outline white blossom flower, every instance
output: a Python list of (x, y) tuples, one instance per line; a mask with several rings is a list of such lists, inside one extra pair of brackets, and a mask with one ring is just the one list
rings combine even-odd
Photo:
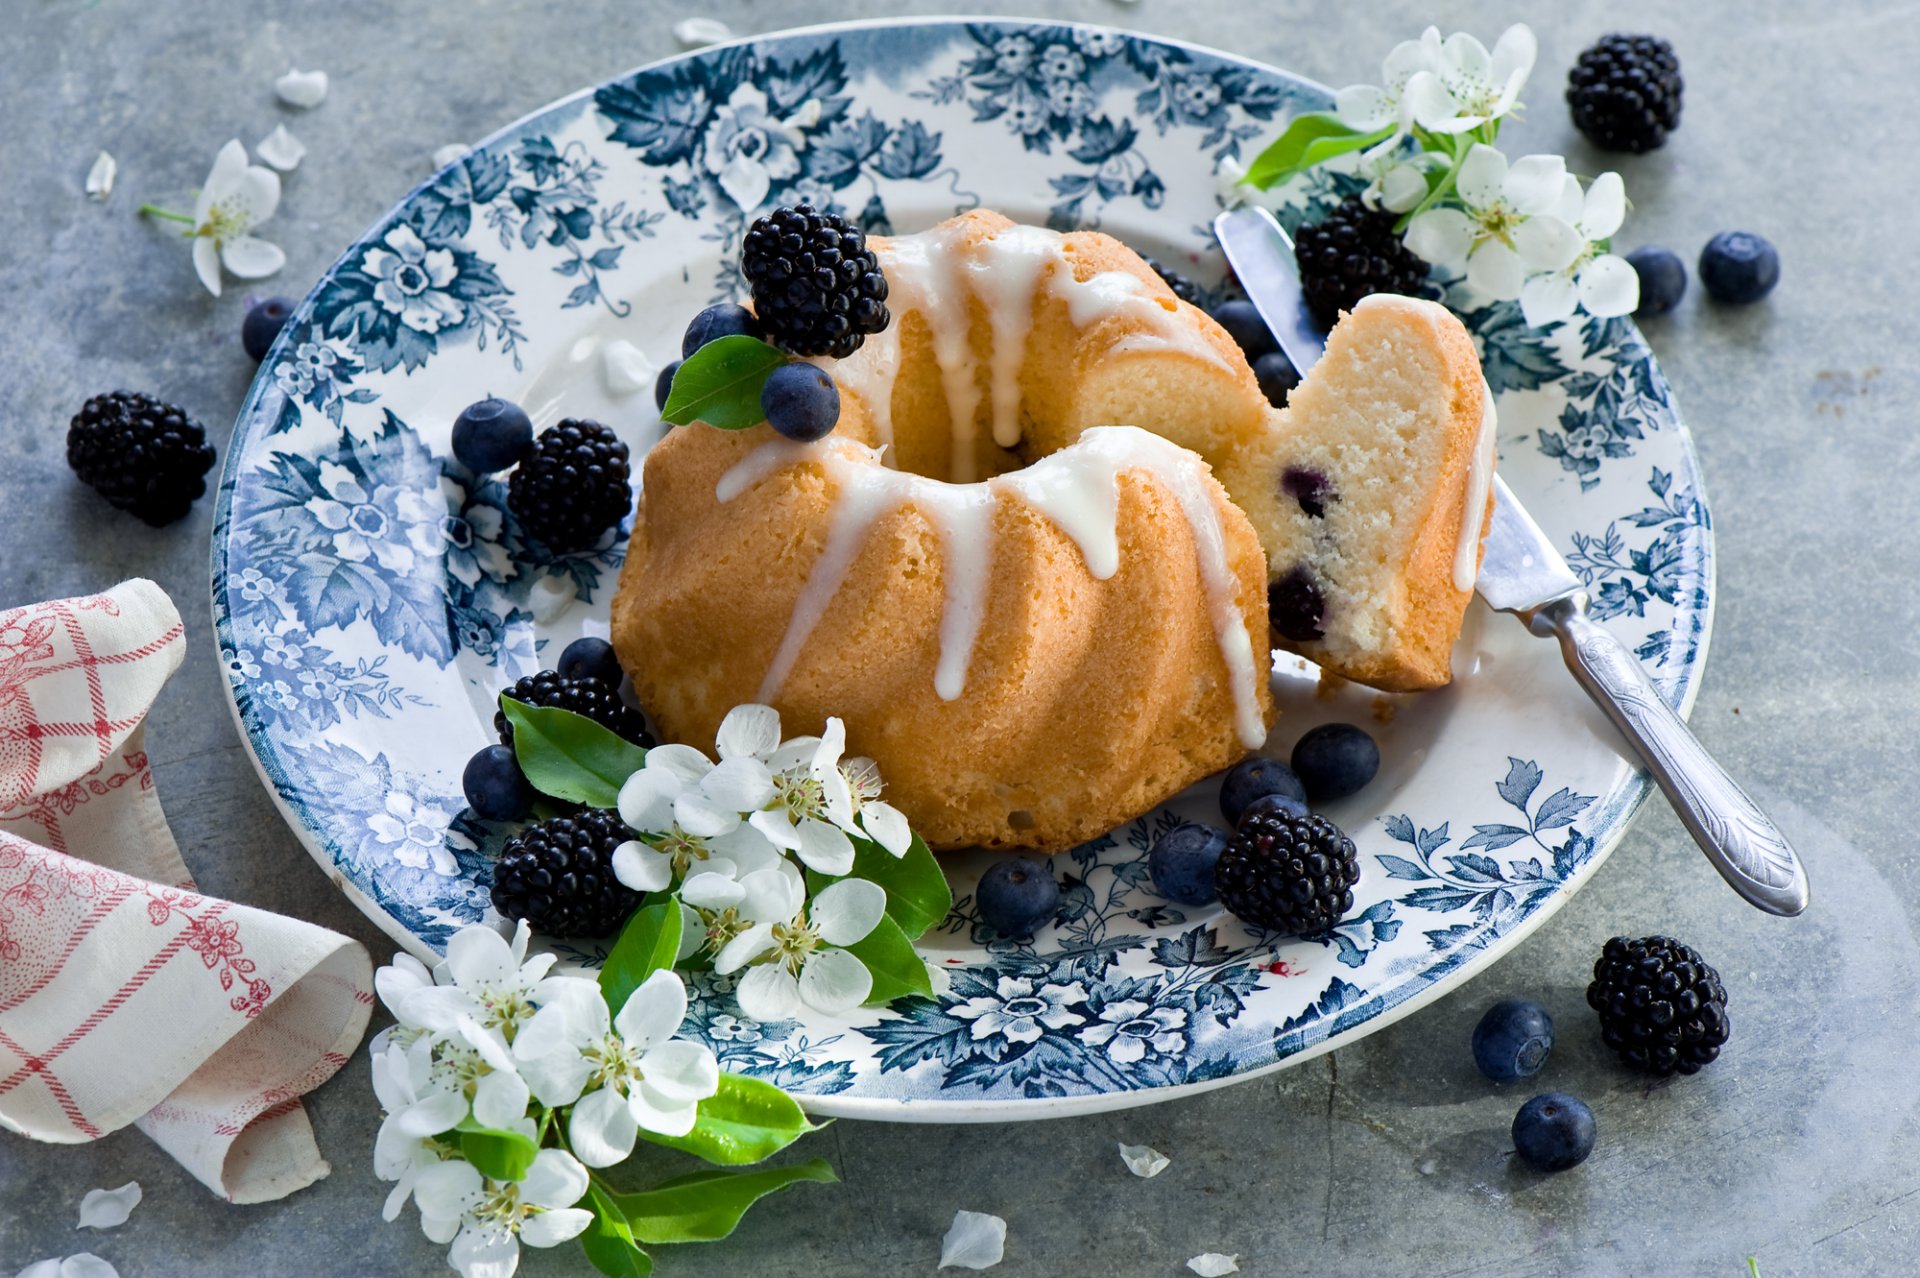
[(531, 932), (525, 920), (518, 921), (511, 943), (490, 927), (476, 924), (462, 928), (448, 943), (445, 961), (435, 970), (435, 985), (406, 992), (398, 1014), (402, 1021), (442, 1035), (456, 1035), (467, 1022), (509, 1046), (539, 1007), (581, 986), (598, 992), (596, 982), (577, 977), (548, 977), (556, 958), (551, 952), (527, 956)]
[(1537, 40), (1526, 24), (1514, 24), (1501, 34), (1491, 54), (1477, 38), (1462, 31), (1439, 41), (1437, 29), (1431, 27), (1421, 36), (1424, 64), (1407, 79), (1402, 96), (1404, 107), (1418, 126), (1432, 133), (1463, 134), (1504, 116), (1512, 110), (1537, 58)]
[(1410, 80), (1419, 72), (1436, 72), (1440, 63), (1441, 42), (1436, 28), (1430, 27), (1422, 38), (1403, 42), (1395, 46), (1382, 63), (1382, 85), (1354, 84), (1338, 90), (1335, 99), (1335, 116), (1348, 127), (1362, 133), (1370, 133), (1389, 126), (1394, 126), (1394, 135), (1387, 140), (1389, 148), (1404, 135), (1412, 118), (1406, 92)]
[(396, 1218), (415, 1188), (419, 1171), (441, 1160), (450, 1152), (432, 1139), (456, 1126), (469, 1112), (469, 1102), (448, 1073), (433, 1069), (434, 1041), (418, 1040), (410, 1048), (391, 1041), (372, 1056), (373, 1087), (385, 1115), (376, 1136), (373, 1169), (380, 1179), (399, 1182), (387, 1199), (383, 1215), (388, 1222)]
[(542, 1007), (514, 1044), (515, 1055), (541, 1102), (551, 1107), (573, 1105), (568, 1136), (573, 1151), (588, 1167), (610, 1166), (630, 1156), (640, 1128), (669, 1136), (685, 1135), (696, 1124), (698, 1103), (718, 1092), (719, 1068), (712, 1051), (704, 1045), (674, 1038), (688, 1009), (684, 983), (676, 972), (660, 969), (633, 991), (618, 1014), (610, 1017), (606, 1001), (596, 986), (569, 992)]
[(898, 809), (879, 799), (885, 787), (875, 760), (857, 756), (839, 765), (849, 790), (854, 819), (864, 835), (898, 858), (904, 856), (911, 846), (913, 836), (907, 819)]
[(302, 72), (295, 69), (291, 69), (275, 81), (275, 91), (280, 100), (290, 106), (306, 109), (319, 105), (327, 95), (329, 84), (328, 74), (323, 71)]
[(773, 780), (763, 761), (751, 756), (727, 757), (718, 765), (690, 746), (668, 744), (649, 750), (644, 766), (623, 782), (617, 805), (624, 822), (641, 837), (616, 847), (611, 865), (617, 879), (635, 891), (663, 891), (677, 878), (704, 871), (732, 877), (771, 866), (780, 856), (762, 832), (743, 820), (743, 815), (774, 800)]
[(1624, 183), (1616, 172), (1605, 172), (1582, 191), (1578, 179), (1566, 174), (1555, 216), (1571, 225), (1576, 234), (1565, 262), (1529, 277), (1519, 293), (1523, 316), (1530, 325), (1538, 326), (1565, 320), (1580, 306), (1595, 316), (1608, 317), (1630, 314), (1639, 303), (1639, 279), (1632, 266), (1619, 256), (1604, 251), (1605, 244), (1618, 229), (1625, 217)]
[(558, 1149), (541, 1149), (524, 1179), (511, 1182), (495, 1182), (464, 1161), (450, 1160), (421, 1171), (415, 1193), (421, 1209), (423, 1229), (434, 1242), (450, 1242), (449, 1263), (466, 1278), (508, 1278), (516, 1269), (521, 1244), (544, 1249), (575, 1238), (593, 1222), (592, 1212), (572, 1206), (588, 1191), (589, 1173), (576, 1158)]
[(282, 173), (294, 170), (307, 153), (307, 147), (281, 124), (255, 146), (256, 153), (271, 166)]
[(1445, 157), (1433, 152), (1420, 151), (1409, 155), (1396, 148), (1390, 151), (1367, 153), (1362, 160), (1358, 174), (1371, 180), (1370, 184), (1362, 193), (1363, 200), (1371, 206), (1384, 208), (1395, 213), (1405, 213), (1425, 199), (1430, 189), (1429, 174), (1445, 167)]
[(840, 948), (858, 943), (872, 932), (886, 912), (885, 890), (865, 879), (846, 879), (828, 886), (807, 902), (804, 882), (790, 862), (743, 877), (737, 914), (750, 925), (719, 949), (713, 970), (723, 976), (748, 967), (735, 992), (741, 1009), (750, 1018), (763, 1023), (794, 1019), (802, 1006), (835, 1016), (860, 1005), (872, 990), (872, 976), (860, 959)]
[(794, 853), (808, 868), (829, 876), (845, 875), (853, 868), (854, 851), (849, 834), (865, 832), (856, 824), (852, 788), (838, 764), (845, 747), (844, 721), (829, 717), (823, 737), (796, 737), (782, 744), (766, 762), (776, 794), (771, 807), (753, 813), (749, 820), (775, 847)]
[(269, 169), (249, 163), (245, 146), (236, 138), (222, 147), (202, 188), (192, 217), (142, 205), (141, 212), (188, 224), (187, 236), (193, 239), (193, 259), (197, 274), (208, 291), (218, 297), (222, 290), (221, 266), (240, 279), (257, 279), (273, 275), (285, 265), (285, 254), (279, 247), (250, 233), (271, 217), (277, 207), (281, 192), (279, 176)]
[(87, 1191), (81, 1202), (77, 1228), (107, 1229), (116, 1227), (126, 1222), (143, 1197), (142, 1188), (137, 1181), (131, 1181), (116, 1189), (110, 1190), (97, 1188)]
[(1287, 197), (1278, 185), (1265, 190), (1245, 183), (1248, 168), (1235, 157), (1227, 156), (1217, 162), (1215, 173), (1216, 194), (1224, 208), (1231, 209), (1245, 205), (1277, 211), (1287, 203)]
[(1495, 300), (1517, 300), (1527, 275), (1537, 271), (1562, 269), (1570, 259), (1579, 235), (1566, 221), (1550, 212), (1560, 204), (1565, 170), (1562, 156), (1532, 154), (1510, 164), (1504, 154), (1491, 147), (1475, 142), (1459, 168), (1455, 189), (1463, 208), (1432, 208), (1412, 219), (1404, 241), (1413, 252), (1446, 270), (1464, 270), (1468, 283)]

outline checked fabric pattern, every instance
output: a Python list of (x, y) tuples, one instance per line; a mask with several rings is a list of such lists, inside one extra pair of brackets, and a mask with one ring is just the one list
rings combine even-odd
[(372, 1004), (370, 960), (360, 944), (314, 925), (202, 895), (187, 872), (156, 796), (140, 729), (148, 708), (184, 655), (183, 625), (173, 604), (155, 584), (135, 579), (104, 594), (0, 611), (0, 1126), (47, 1142), (78, 1143), (136, 1124), (211, 1189), (235, 1203), (277, 1199), (328, 1174), (300, 1099), (344, 1064), (364, 1033)]

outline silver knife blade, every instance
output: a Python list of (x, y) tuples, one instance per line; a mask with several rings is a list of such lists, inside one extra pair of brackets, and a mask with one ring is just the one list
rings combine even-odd
[(1495, 502), (1484, 542), (1484, 555), (1475, 586), (1482, 598), (1494, 609), (1520, 613), (1529, 612), (1582, 589), (1583, 585), (1542, 530), (1517, 499), (1497, 472), (1493, 480)]
[(1217, 215), (1213, 224), (1215, 235), (1242, 285), (1296, 371), (1303, 377), (1324, 351), (1325, 339), (1306, 309), (1295, 262), (1292, 241), (1268, 210), (1246, 205)]

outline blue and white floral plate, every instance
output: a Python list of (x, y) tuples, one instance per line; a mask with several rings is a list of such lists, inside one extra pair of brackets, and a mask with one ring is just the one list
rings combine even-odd
[[(449, 456), (451, 418), (485, 391), (515, 398), (543, 425), (565, 415), (599, 417), (641, 451), (660, 433), (649, 389), (619, 395), (605, 376), (602, 345), (624, 339), (664, 364), (696, 309), (735, 290), (734, 249), (754, 209), (802, 199), (834, 207), (877, 231), (918, 229), (977, 203), (1057, 227), (1098, 226), (1205, 281), (1223, 273), (1205, 227), (1220, 206), (1216, 170), (1275, 134), (1289, 111), (1325, 106), (1327, 90), (1270, 68), (1195, 47), (1095, 27), (959, 20), (836, 26), (753, 40), (660, 62), (559, 102), (502, 131), (414, 191), (339, 260), (300, 308), (263, 366), (239, 419), (221, 486), (213, 558), (214, 611), (237, 717), (265, 780), (296, 831), (340, 888), (404, 947), (427, 958), (460, 926), (488, 917), (489, 864), (504, 835), (463, 810), (460, 769), (489, 735), (495, 693), (581, 633), (603, 633), (623, 541), (553, 562), (533, 558), (496, 479), (475, 479)], [(993, 941), (975, 924), (968, 891), (983, 862), (953, 861), (957, 910), (922, 946), (953, 978), (940, 998), (836, 1021), (757, 1024), (742, 1018), (724, 981), (702, 987), (688, 1022), (730, 1069), (777, 1081), (822, 1114), (943, 1122), (1051, 1117), (1180, 1096), (1298, 1062), (1403, 1016), (1490, 962), (1567, 900), (1615, 844), (1648, 788), (1546, 643), (1475, 604), (1455, 658), (1455, 685), (1419, 698), (1318, 694), (1302, 662), (1278, 660), (1279, 752), (1316, 721), (1370, 722), (1387, 762), (1372, 786), (1327, 810), (1357, 840), (1364, 868), (1354, 914), (1325, 936), (1281, 941), (1157, 896), (1146, 875), (1145, 848), (1179, 811), (1210, 815), (1209, 788), (1053, 861), (1066, 887), (1062, 917), (1031, 944)], [(1606, 618), (1678, 706), (1690, 704), (1710, 628), (1712, 543), (1696, 465), (1665, 381), (1631, 322), (1587, 320), (1532, 331), (1513, 305), (1455, 300), (1478, 340), (1500, 411), (1501, 471), (1565, 549)], [(1297, 185), (1281, 217), (1294, 223), (1355, 185), (1323, 173)], [(529, 601), (542, 578), (576, 600), (553, 624), (536, 624)]]

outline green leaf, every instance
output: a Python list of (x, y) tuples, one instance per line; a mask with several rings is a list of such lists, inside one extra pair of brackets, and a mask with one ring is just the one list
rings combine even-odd
[(628, 920), (601, 969), (599, 983), (611, 1013), (617, 1015), (633, 992), (653, 973), (674, 966), (681, 940), (683, 920), (677, 897), (668, 896), (636, 911)]
[(729, 1236), (749, 1208), (761, 1198), (798, 1183), (837, 1183), (837, 1176), (824, 1159), (814, 1159), (799, 1165), (742, 1172), (707, 1170), (667, 1181), (651, 1190), (615, 1197), (634, 1239), (651, 1245), (711, 1241)]
[(532, 786), (553, 797), (598, 808), (615, 808), (621, 785), (645, 764), (646, 751), (585, 716), (561, 708), (532, 706), (504, 695), (499, 699), (504, 713), (513, 728), (515, 756)]
[(873, 932), (855, 944), (845, 948), (865, 964), (873, 978), (873, 988), (866, 1002), (877, 1007), (912, 994), (931, 996), (932, 986), (926, 965), (901, 927), (891, 916), (884, 916)]
[(887, 896), (887, 912), (909, 939), (917, 939), (945, 918), (953, 903), (952, 891), (933, 854), (917, 834), (905, 854), (897, 858), (876, 842), (854, 837), (855, 862), (848, 876), (870, 880), (883, 888)]
[(534, 1140), (520, 1133), (484, 1128), (469, 1116), (457, 1128), (462, 1156), (485, 1176), (496, 1181), (516, 1181), (525, 1177), (531, 1167), (539, 1149)]
[(771, 1084), (723, 1071), (717, 1094), (700, 1102), (695, 1127), (685, 1136), (669, 1137), (641, 1129), (638, 1135), (654, 1143), (692, 1153), (711, 1163), (734, 1166), (760, 1162), (814, 1128), (791, 1096)]
[(1383, 141), (1392, 134), (1391, 125), (1370, 133), (1361, 133), (1344, 124), (1330, 111), (1296, 116), (1282, 135), (1255, 157), (1243, 182), (1262, 189), (1267, 189), (1337, 156)]
[(653, 1267), (651, 1258), (637, 1246), (625, 1217), (611, 1195), (597, 1185), (589, 1185), (589, 1202), (595, 1220), (580, 1237), (582, 1247), (595, 1268), (611, 1278), (650, 1278)]
[(672, 424), (683, 425), (696, 421), (727, 430), (747, 429), (764, 421), (760, 394), (770, 372), (788, 362), (787, 354), (754, 337), (738, 334), (712, 340), (686, 359), (675, 373), (661, 417)]

